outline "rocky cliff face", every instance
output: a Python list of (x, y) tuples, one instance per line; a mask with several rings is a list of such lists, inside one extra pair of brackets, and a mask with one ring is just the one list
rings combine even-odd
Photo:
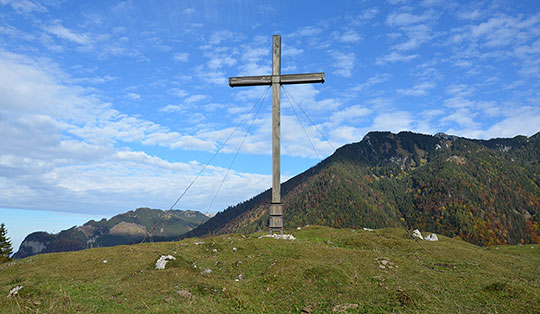
[(51, 234), (44, 232), (35, 232), (28, 235), (21, 244), (19, 251), (13, 257), (18, 259), (38, 254), (82, 250), (87, 248), (139, 243), (143, 240), (161, 241), (175, 239), (198, 226), (210, 218), (201, 213), (194, 211), (184, 211), (176, 210), (164, 211), (156, 209), (140, 208), (139, 209), (115, 216), (108, 220), (104, 219), (97, 221), (92, 220), (81, 226), (75, 226), (67, 230), (64, 230), (57, 234)]

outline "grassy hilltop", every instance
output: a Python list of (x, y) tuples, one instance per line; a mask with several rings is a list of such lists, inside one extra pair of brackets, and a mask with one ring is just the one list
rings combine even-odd
[[(527, 313), (540, 312), (540, 245), (479, 247), (463, 241), (440, 236), (440, 242), (421, 241), (425, 251), (401, 228), (370, 231), (312, 226), (289, 232), (297, 238), (293, 241), (268, 238), (258, 239), (258, 235), (226, 235), (201, 239), (194, 238), (180, 241), (92, 249), (75, 252), (37, 255), (0, 266), (0, 307), (3, 312), (71, 312), (131, 312), (136, 311), (170, 313), (299, 313), (303, 310), (313, 313), (384, 313), (393, 312), (416, 313), (502, 312)], [(154, 270), (155, 264), (159, 256), (171, 254), (177, 259), (168, 263), (165, 270)], [(6, 298), (11, 288), (24, 286), (15, 297)]]

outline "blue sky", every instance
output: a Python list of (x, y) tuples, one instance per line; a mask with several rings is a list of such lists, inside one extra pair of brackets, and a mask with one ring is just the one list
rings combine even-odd
[[(413, 131), (431, 134), (442, 132), (474, 138), (511, 137), (519, 134), (530, 136), (540, 130), (540, 1), (338, 1), (112, 1), (0, 0), (0, 206), (3, 220), (10, 220), (14, 230), (23, 225), (30, 231), (46, 228), (29, 222), (16, 209), (76, 214), (72, 224), (82, 224), (88, 217), (109, 216), (142, 206), (168, 209), (239, 123), (244, 121), (176, 208), (215, 212), (255, 195), (271, 186), (271, 98), (267, 95), (257, 116), (252, 108), (267, 91), (266, 87), (229, 88), (228, 76), (270, 74), (272, 34), (282, 35), (282, 73), (326, 72), (326, 84), (287, 86), (282, 94), (282, 168), (284, 180), (310, 167), (333, 152), (332, 147), (359, 141), (368, 131)], [(213, 205), (209, 205), (242, 141), (237, 159)], [(309, 117), (288, 102), (287, 93), (302, 107)], [(302, 123), (313, 144), (315, 153), (302, 127)], [(297, 109), (301, 124), (292, 109)]]

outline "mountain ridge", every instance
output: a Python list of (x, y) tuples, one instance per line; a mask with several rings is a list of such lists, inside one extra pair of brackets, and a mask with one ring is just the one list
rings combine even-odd
[[(457, 236), (472, 243), (484, 245), (495, 244), (540, 242), (540, 132), (530, 137), (522, 136), (484, 140), (469, 139), (442, 133), (431, 135), (408, 132), (369, 132), (361, 141), (342, 146), (333, 154), (318, 164), (282, 184), (285, 227), (290, 228), (307, 224), (317, 224), (335, 227), (368, 227), (372, 228), (391, 227), (421, 228), (450, 236)], [(270, 201), (270, 189), (260, 194), (218, 213), (206, 222), (181, 237), (213, 235), (235, 232), (251, 232), (265, 229), (267, 217), (267, 205)]]
[(192, 229), (208, 219), (207, 216), (197, 211), (185, 210), (164, 210), (145, 208), (139, 208), (112, 217), (108, 220), (104, 218), (99, 221), (91, 220), (80, 226), (74, 226), (55, 234), (39, 231), (27, 235), (21, 244), (18, 251), (13, 257), (17, 259), (43, 253), (74, 251), (95, 247), (105, 247), (118, 245), (139, 243), (144, 240), (161, 241), (171, 240)]

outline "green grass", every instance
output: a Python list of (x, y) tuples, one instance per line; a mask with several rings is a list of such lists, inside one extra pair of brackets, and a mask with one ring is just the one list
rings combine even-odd
[[(157, 313), (300, 313), (303, 308), (310, 307), (313, 313), (328, 313), (341, 309), (347, 313), (387, 313), (391, 312), (416, 313), (540, 313), (540, 245), (480, 247), (455, 239), (439, 236), (440, 242), (421, 241), (425, 251), (401, 229), (379, 229), (374, 232), (313, 226), (290, 231), (298, 240), (292, 241), (258, 238), (259, 233), (250, 236), (230, 235), (200, 239), (189, 239), (179, 242), (156, 243), (93, 249), (75, 252), (38, 255), (0, 266), (0, 307), (3, 313), (32, 312), (50, 313), (75, 312), (115, 313), (139, 311)], [(177, 260), (168, 262), (165, 270), (154, 270), (155, 263), (160, 255), (174, 255)], [(10, 289), (18, 285), (23, 286), (16, 297), (7, 298)], [(193, 297), (180, 295), (178, 291), (189, 292)], [(380, 268), (384, 260), (388, 261), (384, 269)], [(211, 274), (200, 273), (211, 268)], [(242, 273), (243, 280), (234, 281)]]

